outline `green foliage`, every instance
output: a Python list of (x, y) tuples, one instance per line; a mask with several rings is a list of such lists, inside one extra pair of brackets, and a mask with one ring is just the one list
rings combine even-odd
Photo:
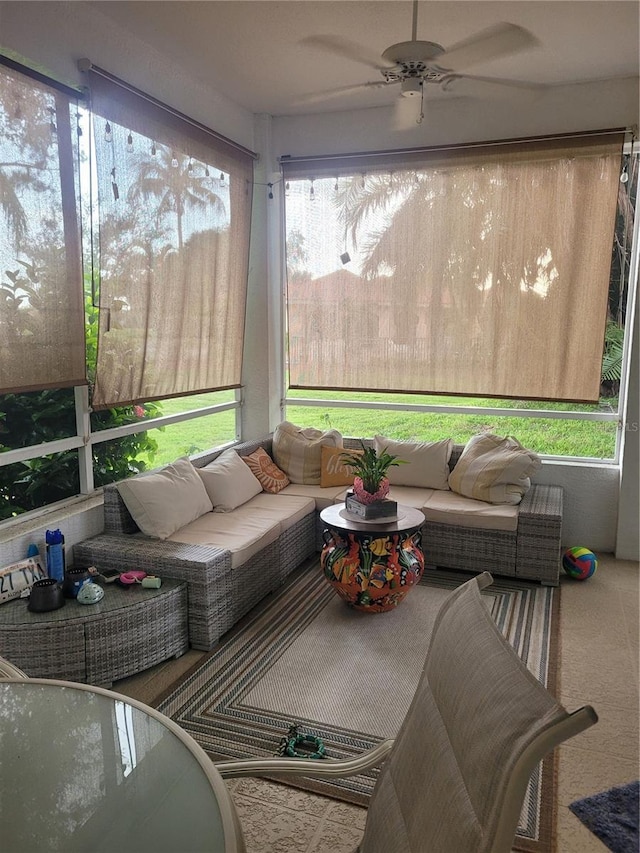
[(371, 494), (375, 493), (379, 488), (390, 467), (406, 464), (396, 456), (389, 454), (385, 448), (378, 454), (372, 446), (365, 446), (361, 440), (362, 454), (342, 453), (341, 458), (344, 463), (352, 468), (354, 474), (362, 479), (364, 489)]
[[(75, 397), (72, 389), (50, 389), (36, 392), (0, 395), (0, 452), (44, 443), (75, 435)], [(0, 520), (76, 495), (80, 492), (78, 451), (67, 451), (0, 467)], [(101, 486), (143, 471), (152, 463), (158, 448), (157, 441), (145, 431), (93, 445), (93, 469), (95, 486)], [(162, 412), (157, 404), (148, 403), (140, 406), (120, 407), (92, 413), (92, 431), (113, 428), (155, 417)], [(98, 310), (88, 295), (85, 302), (86, 316), (86, 343), (88, 374), (91, 381), (95, 375), (98, 328)]]
[(605, 334), (605, 341), (602, 368), (602, 380), (609, 382), (615, 382), (619, 383), (621, 376), (624, 347), (624, 328), (622, 328), (615, 322), (610, 319), (607, 323)]

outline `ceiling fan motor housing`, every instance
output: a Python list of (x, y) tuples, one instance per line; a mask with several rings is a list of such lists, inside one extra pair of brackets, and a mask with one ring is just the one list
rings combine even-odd
[(421, 95), (422, 87), (423, 83), (421, 79), (417, 77), (413, 77), (402, 80), (401, 87), (401, 96), (409, 98), (415, 97)]
[(402, 94), (409, 97), (420, 93), (420, 88), (423, 81), (430, 82), (438, 82), (446, 76), (447, 70), (437, 65), (435, 61), (440, 54), (444, 53), (444, 48), (438, 44), (426, 41), (412, 41), (395, 44), (383, 52), (382, 59), (394, 66), (390, 68), (382, 68), (381, 71), (387, 82), (402, 82)]

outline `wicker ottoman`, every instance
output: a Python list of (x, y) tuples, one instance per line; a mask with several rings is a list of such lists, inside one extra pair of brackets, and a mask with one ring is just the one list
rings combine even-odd
[(158, 590), (139, 587), (125, 589), (115, 584), (106, 585), (104, 598), (96, 605), (83, 605), (70, 598), (61, 609), (44, 613), (32, 613), (27, 608), (27, 600), (18, 599), (0, 605), (0, 654), (22, 669), (31, 677), (55, 678), (104, 685), (136, 673), (172, 657), (183, 655), (188, 649), (187, 622), (187, 590), (186, 583), (165, 579)]

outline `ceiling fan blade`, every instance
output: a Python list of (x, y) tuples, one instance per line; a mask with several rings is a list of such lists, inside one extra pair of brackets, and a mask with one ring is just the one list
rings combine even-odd
[(385, 67), (380, 56), (362, 46), (343, 37), (332, 35), (319, 35), (302, 38), (299, 44), (327, 52), (365, 65), (377, 71)]
[(457, 74), (453, 73), (445, 77), (441, 82), (440, 86), (443, 91), (455, 91), (457, 81), (462, 81), (467, 80), (506, 87), (521, 89), (532, 91), (542, 91), (548, 88), (546, 84), (503, 78), (498, 78), (466, 74), (466, 73)]
[(450, 68), (455, 71), (466, 68), (478, 63), (495, 59), (519, 51), (538, 46), (539, 42), (534, 35), (524, 28), (505, 22), (501, 22), (449, 47), (445, 52), (438, 57), (438, 64), (445, 68)]
[(295, 105), (302, 105), (320, 103), (355, 92), (371, 89), (383, 88), (391, 84), (381, 81), (367, 82), (360, 84), (350, 85), (339, 87), (321, 92), (311, 93), (307, 95), (303, 95), (295, 100)]

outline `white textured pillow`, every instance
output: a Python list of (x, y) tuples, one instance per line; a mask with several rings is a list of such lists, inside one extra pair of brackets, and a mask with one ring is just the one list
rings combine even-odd
[(342, 436), (337, 430), (321, 431), (314, 428), (300, 428), (289, 422), (285, 421), (278, 425), (274, 433), (272, 446), (274, 459), (278, 467), (286, 473), (292, 483), (296, 484), (315, 485), (321, 485), (321, 446), (326, 446), (342, 448), (343, 444)]
[(404, 441), (393, 441), (377, 434), (374, 439), (374, 447), (377, 453), (385, 449), (391, 454), (409, 463), (389, 468), (387, 476), (391, 485), (420, 487), (443, 490), (449, 490), (449, 467), (448, 463), (452, 452), (453, 442), (449, 439), (433, 442), (426, 442), (416, 443)]
[(517, 505), (530, 487), (530, 476), (541, 467), (541, 461), (537, 454), (525, 448), (513, 437), (501, 437), (491, 434), (481, 434), (472, 437), (467, 443), (449, 478), (449, 483), (452, 490), (464, 496), (495, 504)]
[(154, 538), (165, 539), (176, 531), (213, 509), (202, 482), (190, 460), (184, 457), (157, 472), (135, 477), (117, 484), (117, 488), (132, 517), (142, 532)]
[(214, 512), (228, 512), (245, 503), (263, 490), (261, 484), (235, 450), (229, 449), (203, 468), (197, 469), (209, 497), (213, 504)]

